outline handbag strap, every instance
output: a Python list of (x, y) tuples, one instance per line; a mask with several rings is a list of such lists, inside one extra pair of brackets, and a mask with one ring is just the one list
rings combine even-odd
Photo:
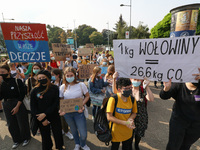
[(15, 81), (18, 89), (19, 95), (20, 93), (19, 86), (18, 85), (17, 78), (15, 78)]
[(83, 91), (81, 83), (79, 83), (80, 85), (82, 95), (85, 96), (83, 92)]

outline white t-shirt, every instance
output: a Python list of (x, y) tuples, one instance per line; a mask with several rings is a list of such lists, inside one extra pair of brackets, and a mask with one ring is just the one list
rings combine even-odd
[[(60, 86), (60, 90), (59, 95), (60, 97), (64, 97), (64, 99), (71, 99), (80, 98), (84, 98), (83, 94), (85, 95), (88, 91), (88, 90), (85, 84), (81, 82), (80, 83), (73, 85), (68, 85), (68, 86), (65, 91), (65, 84), (63, 84)], [(82, 91), (81, 89), (82, 86)]]

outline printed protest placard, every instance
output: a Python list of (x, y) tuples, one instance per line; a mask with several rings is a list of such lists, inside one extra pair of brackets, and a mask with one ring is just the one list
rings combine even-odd
[(200, 36), (190, 36), (186, 37), (169, 38), (155, 39), (149, 39), (127, 40), (114, 40), (114, 51), (115, 65), (115, 69), (119, 74), (120, 77), (125, 77), (129, 78), (142, 79), (145, 77), (152, 81), (169, 81), (169, 79), (172, 79), (172, 82), (197, 82), (192, 75), (193, 74), (199, 73), (198, 69), (200, 64), (200, 49), (199, 51), (200, 43)]
[(87, 56), (91, 55), (91, 48), (78, 48), (78, 56)]
[(60, 112), (64, 112), (66, 113), (73, 112), (77, 112), (78, 110), (82, 108), (83, 104), (83, 99), (81, 98), (77, 98), (75, 99), (61, 99), (60, 102)]
[(7, 49), (10, 61), (13, 62), (48, 62), (50, 61), (50, 57), (49, 50), (47, 33), (45, 24), (34, 24), (14, 23), (1, 23), (1, 26), (3, 34)]
[(97, 52), (101, 52), (105, 49), (102, 47), (96, 47), (94, 51)]
[(85, 48), (94, 48), (94, 43), (86, 43)]
[(95, 66), (98, 66), (95, 64), (90, 64), (86, 65), (80, 65), (79, 68), (79, 79), (89, 79), (92, 74), (92, 72)]
[(71, 52), (71, 50), (70, 46), (62, 43), (52, 43), (53, 55), (54, 53), (55, 60), (60, 61), (65, 61), (66, 59), (66, 54)]

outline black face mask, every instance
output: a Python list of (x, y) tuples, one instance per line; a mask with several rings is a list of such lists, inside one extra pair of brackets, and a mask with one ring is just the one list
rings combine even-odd
[(4, 77), (3, 78), (3, 79), (7, 78), (8, 74), (0, 74), (0, 76)]
[(123, 91), (122, 95), (125, 97), (129, 97), (132, 93), (132, 90), (130, 89), (131, 90)]
[(199, 83), (192, 83), (194, 86), (198, 87)]
[(37, 81), (39, 82), (42, 87), (43, 84), (47, 84), (47, 79), (42, 79)]

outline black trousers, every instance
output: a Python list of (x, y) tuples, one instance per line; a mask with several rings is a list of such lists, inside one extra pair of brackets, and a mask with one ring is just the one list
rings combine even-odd
[(8, 128), (9, 131), (11, 135), (14, 142), (15, 143), (20, 143), (24, 141), (25, 140), (29, 140), (31, 137), (29, 124), (28, 117), (28, 113), (23, 103), (20, 105), (19, 110), (15, 115), (12, 115), (11, 110), (16, 106), (18, 101), (16, 100), (10, 100), (8, 101), (4, 101), (3, 104), (4, 112), (7, 120)]
[[(132, 137), (131, 138), (125, 141), (122, 141), (122, 150), (132, 150), (132, 144), (133, 140)], [(111, 150), (118, 150), (119, 148), (120, 142), (112, 142)]]
[(52, 129), (54, 140), (55, 140), (56, 148), (57, 149), (58, 149), (62, 148), (64, 144), (63, 141), (62, 130), (60, 117), (58, 113), (55, 114), (47, 117), (47, 119), (50, 123), (49, 125), (45, 126), (44, 127), (40, 121), (39, 126), (39, 128), (41, 133), (42, 139), (42, 149), (45, 150), (52, 150), (53, 142), (52, 144), (51, 135), (51, 131)]
[(169, 135), (169, 141), (167, 145), (167, 150), (189, 150), (192, 144), (196, 142), (200, 137), (200, 122), (188, 121), (187, 121), (179, 116), (174, 112), (172, 112), (171, 119), (170, 118)]

